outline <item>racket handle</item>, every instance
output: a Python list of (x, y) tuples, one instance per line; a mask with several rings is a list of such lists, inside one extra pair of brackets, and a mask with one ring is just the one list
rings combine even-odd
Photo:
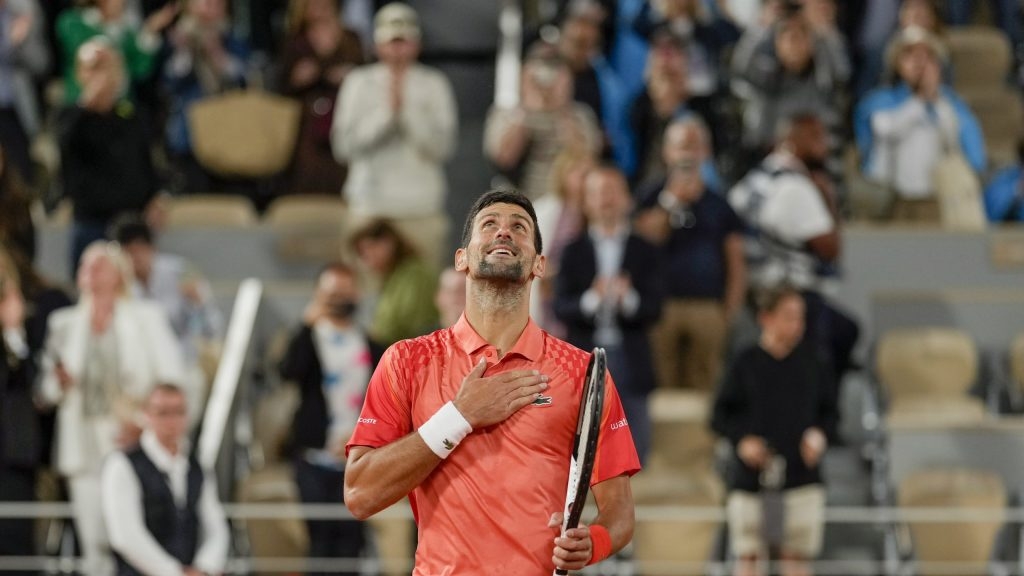
[(564, 576), (568, 575), (568, 571), (563, 569), (556, 569), (554, 573), (556, 575), (560, 576)]

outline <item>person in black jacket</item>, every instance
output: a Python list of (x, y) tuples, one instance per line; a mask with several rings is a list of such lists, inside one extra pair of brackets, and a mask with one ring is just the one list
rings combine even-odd
[(805, 562), (819, 554), (821, 546), (825, 497), (820, 466), (827, 445), (836, 438), (838, 416), (837, 401), (830, 373), (818, 360), (813, 348), (802, 341), (805, 322), (805, 304), (800, 292), (791, 287), (783, 286), (759, 295), (759, 322), (763, 330), (759, 343), (743, 351), (737, 356), (719, 390), (714, 407), (712, 429), (732, 442), (735, 449), (730, 475), (727, 513), (733, 552), (738, 557), (737, 574), (756, 575), (756, 563), (764, 548), (761, 536), (762, 512), (760, 497), (762, 474), (769, 466), (783, 464), (784, 537), (781, 552), (785, 574), (810, 574)]
[[(300, 391), (300, 403), (294, 418), (292, 432), (296, 479), (303, 503), (343, 503), (344, 464), (346, 460), (345, 447), (359, 416), (368, 382), (383, 351), (382, 347), (370, 340), (354, 319), (358, 301), (358, 281), (354, 270), (344, 263), (330, 263), (319, 274), (314, 296), (304, 314), (303, 323), (291, 340), (280, 366), (281, 378), (296, 384)], [(309, 520), (308, 525), (310, 543), (309, 556), (357, 559), (365, 548), (366, 540), (363, 523), (355, 521), (335, 521)], [(360, 574), (354, 569), (341, 574)]]
[[(0, 245), (0, 323), (2, 330), (0, 341), (0, 502), (34, 502), (36, 475), (41, 460), (39, 423), (32, 396), (34, 366), (27, 340), (25, 325), (25, 303), (20, 290), (17, 272), (11, 260)], [(24, 556), (34, 554), (33, 520), (29, 519), (0, 519), (0, 556)], [(12, 572), (18, 576), (29, 572)]]
[(583, 210), (590, 228), (566, 247), (562, 257), (562, 266), (556, 278), (555, 314), (566, 324), (568, 342), (588, 351), (595, 346), (605, 347), (608, 355), (609, 370), (614, 376), (638, 454), (642, 463), (650, 446), (651, 428), (647, 400), (655, 385), (655, 380), (647, 331), (659, 316), (662, 296), (658, 278), (658, 251), (654, 246), (631, 232), (629, 218), (631, 206), (630, 194), (625, 177), (617, 169), (605, 167), (593, 170), (584, 179)]
[(74, 204), (71, 253), (71, 277), (75, 276), (82, 251), (93, 241), (104, 238), (110, 222), (123, 211), (139, 213), (147, 210), (156, 196), (159, 185), (152, 161), (150, 125), (143, 110), (127, 98), (127, 79), (120, 53), (103, 39), (94, 39), (82, 45), (77, 54), (77, 76), (82, 86), (82, 93), (78, 102), (60, 112), (57, 122), (64, 193)]

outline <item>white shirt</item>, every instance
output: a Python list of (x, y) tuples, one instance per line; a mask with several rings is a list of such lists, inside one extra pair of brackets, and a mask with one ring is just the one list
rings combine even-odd
[[(150, 576), (180, 576), (184, 573), (182, 565), (162, 548), (146, 528), (142, 500), (142, 489), (137, 476), (125, 453), (117, 450), (107, 458), (103, 469), (101, 487), (101, 504), (111, 546), (127, 562), (141, 572)], [(204, 477), (198, 508), (200, 524), (198, 546), (193, 567), (201, 571), (213, 574), (224, 572), (229, 546), (229, 533), (226, 520), (216, 492), (216, 481), (212, 474), (206, 473)], [(179, 507), (185, 502), (189, 464), (186, 455), (188, 446), (183, 444), (177, 455), (171, 455), (148, 429), (142, 435), (140, 445), (145, 454), (159, 470), (167, 475), (174, 501)]]
[(932, 173), (944, 152), (944, 145), (959, 149), (959, 129), (955, 108), (946, 100), (942, 98), (930, 105), (913, 96), (897, 108), (875, 112), (871, 117), (871, 127), (874, 137), (874, 148), (868, 174), (872, 179), (892, 186), (900, 197), (907, 199), (923, 199), (931, 197), (935, 188)]
[[(622, 345), (622, 334), (615, 318), (620, 313), (630, 316), (634, 315), (640, 306), (639, 295), (633, 287), (622, 299), (621, 304), (601, 298), (591, 287), (582, 295), (580, 303), (581, 311), (585, 314), (593, 316), (595, 320), (594, 344), (608, 347)], [(606, 234), (597, 228), (591, 227), (589, 234), (594, 246), (597, 278), (613, 279), (620, 274), (629, 232), (628, 227), (623, 226), (611, 234)]]
[[(819, 191), (807, 175), (801, 162), (788, 152), (777, 151), (767, 157), (761, 167), (753, 171), (729, 192), (728, 201), (737, 214), (751, 227), (761, 232), (761, 236), (748, 236), (745, 245), (751, 285), (761, 288), (775, 286), (784, 280), (801, 289), (820, 289), (815, 258), (805, 246), (808, 240), (831, 232), (836, 225)], [(778, 170), (786, 170), (773, 175)]]
[(414, 217), (442, 214), (447, 190), (443, 164), (454, 152), (457, 133), (456, 104), (449, 81), (441, 72), (415, 63), (405, 73), (401, 112), (397, 117), (391, 109), (391, 75), (385, 64), (377, 63), (360, 67), (350, 72), (339, 92), (331, 138), (334, 156), (350, 166), (344, 190), (349, 209), (357, 216)]
[(329, 422), (325, 450), (306, 455), (314, 463), (337, 467), (344, 463), (337, 458), (333, 449), (346, 442), (354, 429), (362, 407), (371, 372), (372, 361), (366, 338), (356, 325), (341, 330), (326, 319), (317, 322), (313, 328), (313, 341), (321, 364), (323, 393), (327, 406)]

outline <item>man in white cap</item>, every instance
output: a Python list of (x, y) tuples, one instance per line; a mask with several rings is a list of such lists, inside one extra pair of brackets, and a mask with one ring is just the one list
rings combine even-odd
[(857, 107), (854, 119), (854, 129), (865, 175), (886, 187), (895, 198), (889, 212), (894, 220), (939, 221), (939, 207), (932, 174), (939, 160), (948, 152), (961, 152), (976, 173), (985, 169), (986, 161), (983, 135), (975, 117), (967, 105), (942, 79), (942, 64), (946, 57), (946, 49), (934, 35), (921, 27), (911, 26), (901, 31), (890, 44), (887, 53), (887, 67), (894, 80), (894, 86), (880, 88), (868, 94)]
[(395, 2), (382, 7), (374, 18), (374, 38), (378, 62), (358, 68), (349, 75), (339, 94), (332, 132), (332, 144), (336, 158), (350, 165), (345, 191), (352, 226), (373, 217), (389, 217), (422, 247), (439, 263), (441, 253), (447, 254), (448, 219), (445, 213), (446, 181), (442, 165), (454, 152), (457, 133), (456, 105), (449, 82), (442, 73), (417, 62), (420, 49), (420, 29), (416, 12), (406, 4)]

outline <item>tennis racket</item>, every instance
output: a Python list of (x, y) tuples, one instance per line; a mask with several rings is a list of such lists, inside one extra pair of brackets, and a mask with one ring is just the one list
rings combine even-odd
[[(595, 458), (604, 402), (604, 391), (607, 367), (606, 354), (604, 348), (594, 348), (590, 360), (585, 376), (570, 465), (563, 522), (561, 530), (563, 536), (569, 529), (578, 527), (586, 501)], [(556, 569), (554, 574), (561, 576), (568, 574), (566, 570)]]

